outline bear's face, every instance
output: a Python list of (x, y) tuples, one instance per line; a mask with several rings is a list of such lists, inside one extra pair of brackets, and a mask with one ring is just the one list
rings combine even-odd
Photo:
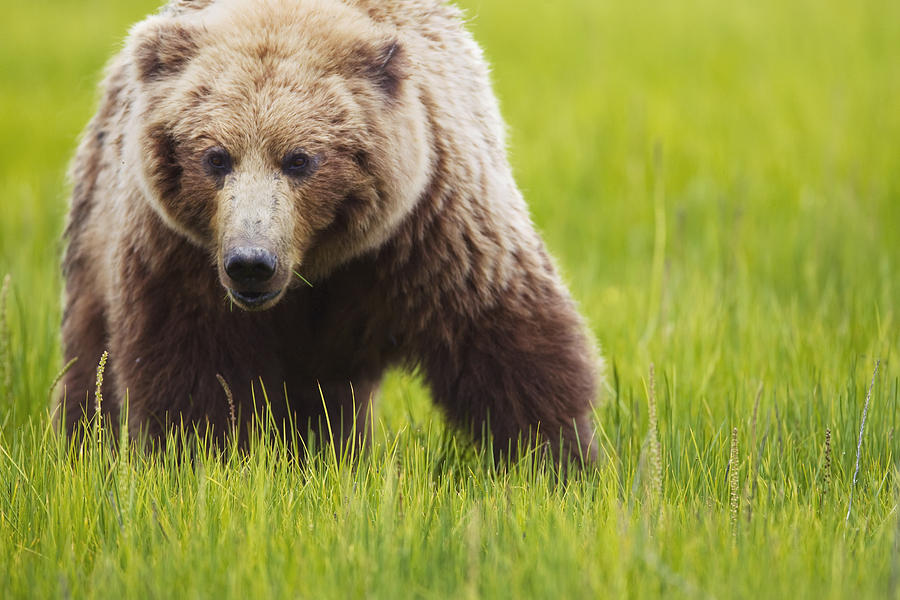
[(221, 282), (237, 305), (250, 311), (274, 306), (288, 288), (306, 278), (321, 277), (336, 266), (382, 243), (412, 207), (425, 182), (421, 174), (429, 158), (421, 123), (406, 77), (407, 60), (396, 36), (339, 3), (243, 1), (228, 2), (208, 16), (202, 11), (180, 18), (155, 17), (143, 23), (131, 36), (130, 47), (137, 87), (134, 159), (140, 162), (143, 193), (169, 226), (211, 253)]

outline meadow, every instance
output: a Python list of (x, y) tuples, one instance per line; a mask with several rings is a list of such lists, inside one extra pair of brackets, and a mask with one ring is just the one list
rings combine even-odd
[(196, 447), (190, 455), (111, 450), (101, 442), (74, 449), (49, 426), (49, 389), (60, 368), (61, 233), (66, 209), (66, 164), (95, 105), (100, 72), (131, 24), (156, 8), (157, 1), (47, 0), (4, 3), (0, 28), (0, 277), (11, 275), (0, 308), (0, 596), (7, 598), (485, 597), (900, 598), (900, 97), (900, 3), (889, 0), (763, 0), (741, 4), (694, 0), (664, 2), (464, 0), (470, 27), (485, 48), (510, 134), (510, 157), (532, 213), (608, 360), (607, 380), (595, 411), (601, 458), (596, 466), (561, 480), (549, 465), (529, 455), (499, 470), (462, 435), (447, 428), (416, 374), (390, 373), (380, 397), (373, 451), (350, 460), (322, 450), (306, 462), (293, 461), (290, 443), (260, 440), (246, 453)]

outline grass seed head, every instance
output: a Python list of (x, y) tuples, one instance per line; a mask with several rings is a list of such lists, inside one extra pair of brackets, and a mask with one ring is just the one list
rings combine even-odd
[(732, 530), (732, 536), (736, 538), (737, 532), (738, 520), (740, 509), (739, 475), (738, 471), (739, 465), (738, 431), (736, 427), (732, 429), (731, 442), (731, 446), (729, 466), (730, 508), (730, 518)]
[(217, 373), (216, 378), (225, 392), (227, 401), (229, 408), (229, 417), (231, 428), (231, 434), (234, 435), (237, 429), (236, 417), (234, 401), (232, 391), (222, 375)]
[(99, 362), (96, 375), (95, 400), (95, 411), (96, 437), (98, 445), (101, 443), (102, 429), (102, 404), (103, 400), (102, 395), (102, 389), (104, 373), (108, 357), (108, 351), (104, 351)]
[(95, 402), (95, 415), (99, 417), (102, 407), (102, 388), (105, 368), (108, 358), (108, 351), (104, 351), (100, 359), (97, 370), (96, 375)]
[(824, 504), (825, 499), (829, 493), (832, 475), (831, 473), (832, 465), (831, 432), (830, 428), (826, 428), (824, 450), (824, 460), (822, 482), (822, 503)]

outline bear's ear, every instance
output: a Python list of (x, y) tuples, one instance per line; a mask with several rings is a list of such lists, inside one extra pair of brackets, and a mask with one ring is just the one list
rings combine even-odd
[(196, 54), (199, 48), (197, 41), (198, 36), (196, 31), (172, 19), (157, 18), (149, 20), (141, 24), (133, 31), (130, 46), (138, 78), (143, 83), (159, 80), (178, 74)]
[(355, 53), (362, 74), (375, 84), (385, 95), (392, 99), (397, 96), (402, 81), (408, 77), (409, 69), (409, 62), (404, 49), (398, 40), (393, 38), (376, 45), (362, 45), (357, 48)]
[(216, 0), (170, 0), (165, 9), (165, 14), (174, 15), (179, 15), (188, 12), (201, 10), (214, 3)]

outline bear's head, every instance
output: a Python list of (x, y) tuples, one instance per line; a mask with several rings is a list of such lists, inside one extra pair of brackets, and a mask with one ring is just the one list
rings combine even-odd
[(140, 166), (139, 177), (143, 194), (167, 225), (209, 252), (217, 265), (220, 281), (236, 304), (248, 311), (272, 307), (290, 287), (324, 276), (339, 265), (384, 243), (412, 208), (424, 188), (430, 151), (410, 57), (397, 31), (336, 0), (212, 0), (197, 10), (154, 16), (134, 28), (127, 46), (136, 91), (126, 157)]

